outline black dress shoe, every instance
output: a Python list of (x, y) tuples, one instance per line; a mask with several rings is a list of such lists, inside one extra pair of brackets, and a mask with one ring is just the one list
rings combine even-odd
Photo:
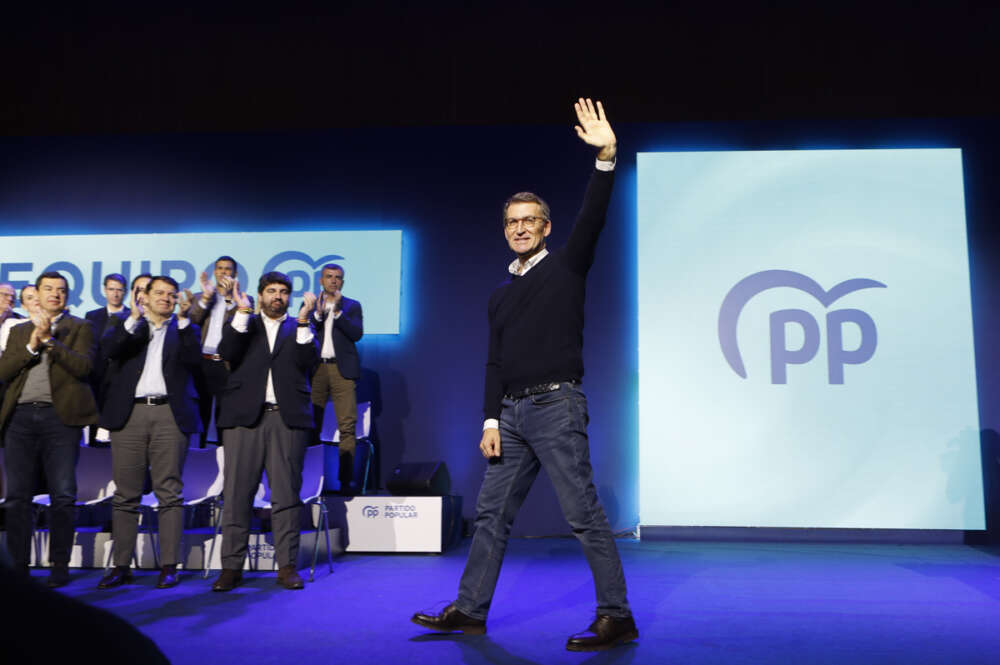
[(133, 582), (133, 577), (130, 568), (126, 566), (116, 566), (110, 573), (102, 578), (97, 586), (98, 589), (107, 589), (119, 587)]
[(156, 588), (162, 589), (174, 587), (179, 583), (179, 577), (176, 569), (176, 565), (165, 565), (162, 568), (157, 581)]
[(421, 613), (414, 614), (410, 621), (433, 631), (445, 633), (459, 632), (474, 635), (481, 635), (486, 633), (486, 621), (470, 617), (463, 613), (453, 604), (449, 604), (440, 614), (436, 615)]
[(70, 577), (68, 565), (62, 564), (54, 564), (51, 568), (46, 584), (50, 588), (56, 588), (64, 586), (69, 583)]
[(242, 580), (242, 571), (234, 569), (223, 569), (220, 575), (213, 584), (212, 591), (219, 592), (225, 592), (233, 590)]
[(280, 568), (277, 575), (277, 584), (282, 586), (287, 589), (296, 590), (304, 588), (304, 583), (302, 579), (299, 575), (294, 565), (288, 565)]
[(632, 616), (617, 618), (605, 615), (599, 615), (586, 631), (574, 635), (569, 638), (566, 645), (567, 650), (574, 651), (599, 651), (609, 649), (617, 645), (636, 640), (639, 636)]

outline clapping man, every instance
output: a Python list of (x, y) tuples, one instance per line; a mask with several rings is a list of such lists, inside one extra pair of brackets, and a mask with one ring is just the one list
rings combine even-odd
[(108, 388), (99, 424), (111, 432), (113, 477), (116, 487), (113, 503), (113, 530), (116, 567), (97, 584), (100, 589), (119, 587), (132, 581), (130, 562), (136, 541), (141, 499), (147, 470), (158, 502), (160, 560), (161, 568), (156, 588), (170, 588), (178, 583), (177, 569), (183, 526), (182, 472), (190, 435), (202, 431), (192, 374), (201, 366), (200, 329), (187, 318), (193, 297), (190, 291), (184, 291), (176, 318), (173, 313), (178, 302), (178, 283), (169, 276), (152, 277), (142, 292), (134, 292), (129, 316), (123, 320), (117, 317), (101, 342), (101, 354), (110, 361)]
[(70, 580), (68, 567), (73, 543), (76, 493), (76, 466), (83, 427), (97, 422), (97, 407), (88, 379), (98, 353), (92, 323), (69, 314), (66, 308), (68, 282), (59, 272), (44, 272), (36, 281), (40, 307), (31, 311), (30, 323), (11, 328), (6, 350), (0, 358), (0, 380), (8, 383), (0, 411), (0, 428), (4, 428), (8, 487), (6, 503), (8, 549), (17, 569), (27, 575), (33, 524), (31, 504), (39, 471), (43, 472), (50, 497), (50, 587), (65, 585)]
[(254, 315), (250, 298), (235, 285), (233, 293), (238, 310), (231, 323), (225, 326), (219, 352), (232, 369), (219, 401), (218, 427), (222, 430), (225, 475), (222, 535), (222, 572), (213, 585), (213, 591), (227, 592), (240, 583), (248, 544), (251, 504), (265, 469), (271, 490), (272, 522), (276, 557), (279, 567), (277, 583), (289, 589), (303, 589), (303, 582), (296, 570), (299, 543), (301, 475), (305, 452), (312, 436), (313, 416), (309, 383), (320, 357), (309, 319), (316, 297), (307, 292), (297, 318), (287, 317), (291, 288), (289, 277), (279, 272), (268, 272), (259, 279), (260, 314)]
[(342, 295), (344, 269), (338, 264), (328, 264), (322, 267), (321, 276), (322, 292), (317, 300), (314, 315), (321, 338), (320, 345), (321, 362), (313, 378), (312, 395), (317, 437), (321, 430), (327, 401), (331, 399), (337, 419), (339, 434), (339, 477), (341, 493), (354, 493), (359, 489), (353, 485), (353, 463), (356, 444), (356, 423), (357, 419), (356, 382), (360, 377), (360, 365), (359, 356), (355, 345), (363, 336), (363, 317), (361, 303)]
[(202, 363), (201, 371), (196, 377), (200, 398), (200, 413), (204, 430), (208, 431), (213, 411), (213, 405), (218, 394), (226, 383), (229, 371), (218, 350), (222, 338), (224, 325), (231, 322), (236, 312), (236, 304), (234, 300), (234, 287), (237, 281), (238, 267), (236, 260), (226, 254), (215, 260), (213, 271), (214, 287), (205, 271), (200, 276), (201, 291), (192, 304), (190, 316), (192, 321), (201, 327)]

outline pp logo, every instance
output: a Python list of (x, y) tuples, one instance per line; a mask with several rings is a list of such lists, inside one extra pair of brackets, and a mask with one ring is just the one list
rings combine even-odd
[(376, 518), (379, 514), (379, 510), (377, 506), (367, 505), (362, 508), (362, 513), (364, 517), (369, 518)]
[(262, 273), (278, 270), (286, 273), (293, 285), (292, 292), (292, 297), (300, 297), (305, 291), (322, 292), (322, 287), (320, 279), (322, 272), (320, 267), (331, 262), (345, 259), (340, 254), (332, 254), (323, 256), (318, 259), (314, 259), (308, 254), (300, 251), (290, 250), (281, 252), (270, 258), (263, 267)]
[[(886, 288), (885, 284), (874, 280), (858, 278), (841, 282), (827, 291), (812, 279), (800, 273), (784, 270), (769, 270), (752, 274), (738, 282), (727, 294), (720, 309), (718, 323), (718, 335), (723, 355), (734, 372), (744, 379), (747, 375), (738, 346), (737, 325), (741, 311), (752, 298), (766, 290), (782, 287), (794, 288), (812, 295), (826, 308), (844, 296), (859, 290), (873, 288)], [(841, 309), (828, 312), (826, 316), (827, 357), (829, 384), (844, 384), (844, 366), (862, 364), (873, 358), (877, 345), (877, 330), (874, 322), (868, 314), (858, 309)], [(819, 324), (809, 312), (799, 309), (783, 309), (770, 313), (770, 359), (772, 384), (787, 384), (787, 365), (808, 363), (818, 353), (820, 342)], [(786, 342), (786, 325), (790, 323), (798, 324), (802, 328), (804, 336), (801, 348), (789, 349)], [(860, 343), (856, 349), (845, 349), (843, 342), (843, 326), (849, 323), (856, 325), (860, 331)]]

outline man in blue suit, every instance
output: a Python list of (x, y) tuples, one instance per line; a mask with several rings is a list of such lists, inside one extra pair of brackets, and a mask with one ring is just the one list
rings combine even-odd
[(130, 562), (136, 541), (140, 504), (147, 467), (159, 506), (160, 558), (162, 567), (156, 588), (170, 588), (178, 583), (176, 568), (179, 558), (183, 524), (182, 471), (190, 436), (202, 430), (192, 374), (201, 366), (200, 329), (187, 318), (192, 299), (189, 293), (182, 302), (178, 317), (172, 316), (178, 301), (178, 283), (169, 276), (156, 276), (149, 281), (143, 292), (134, 293), (129, 316), (124, 319), (116, 316), (101, 342), (101, 356), (109, 360), (105, 397), (99, 424), (111, 432), (113, 478), (116, 486), (113, 502), (113, 536), (115, 544), (115, 568), (98, 583), (100, 589), (115, 588), (131, 582)]
[(314, 376), (312, 397), (317, 435), (321, 430), (326, 402), (331, 398), (336, 415), (339, 433), (339, 478), (342, 493), (354, 493), (357, 489), (353, 484), (353, 458), (356, 446), (355, 430), (357, 417), (356, 382), (360, 377), (360, 365), (359, 356), (355, 345), (363, 336), (363, 317), (361, 304), (357, 301), (343, 296), (344, 269), (338, 264), (328, 264), (322, 267), (321, 280), (323, 291), (318, 299), (314, 316), (319, 337), (321, 363)]
[(318, 347), (308, 318), (317, 298), (307, 292), (297, 319), (287, 316), (291, 287), (290, 279), (281, 272), (268, 272), (259, 279), (258, 290), (261, 313), (254, 316), (249, 297), (236, 286), (233, 290), (238, 311), (224, 329), (218, 352), (232, 370), (219, 397), (218, 428), (222, 430), (225, 476), (221, 555), (223, 570), (213, 585), (213, 591), (227, 592), (240, 583), (248, 544), (250, 515), (254, 495), (265, 470), (270, 484), (275, 555), (279, 565), (277, 583), (289, 589), (302, 589), (303, 583), (296, 570), (299, 542), (301, 476), (306, 447), (312, 438), (313, 416), (309, 384), (319, 360)]

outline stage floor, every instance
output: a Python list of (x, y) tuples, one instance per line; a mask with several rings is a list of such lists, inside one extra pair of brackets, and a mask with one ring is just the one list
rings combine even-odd
[(516, 665), (566, 663), (825, 663), (841, 665), (849, 663), (1000, 663), (1000, 549), (952, 545), (910, 545), (657, 542), (619, 541), (640, 641), (599, 655), (565, 652), (565, 638), (590, 623), (594, 606), (592, 581), (576, 540), (565, 538), (511, 540), (485, 637), (434, 636), (408, 621), (414, 611), (443, 604), (454, 596), (469, 542), (442, 555), (344, 555), (335, 561), (333, 575), (324, 566), (304, 591), (280, 590), (271, 574), (253, 573), (242, 587), (231, 593), (210, 593), (208, 581), (192, 571), (175, 589), (154, 590), (154, 571), (140, 571), (135, 586), (97, 592), (98, 570), (77, 571), (65, 594), (117, 613), (149, 635), (175, 664), (355, 663), (388, 664), (512, 663)]

